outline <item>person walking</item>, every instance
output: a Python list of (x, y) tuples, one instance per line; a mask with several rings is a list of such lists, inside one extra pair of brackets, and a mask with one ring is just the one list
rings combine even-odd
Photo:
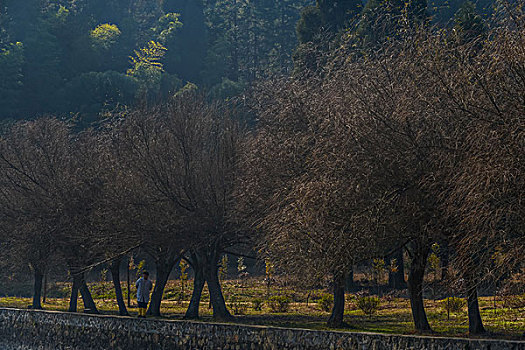
[(139, 313), (138, 318), (146, 318), (146, 313), (149, 301), (151, 289), (152, 289), (152, 283), (149, 279), (149, 272), (145, 271), (144, 270), (143, 277), (137, 280), (136, 284), (137, 292), (137, 299), (138, 303)]

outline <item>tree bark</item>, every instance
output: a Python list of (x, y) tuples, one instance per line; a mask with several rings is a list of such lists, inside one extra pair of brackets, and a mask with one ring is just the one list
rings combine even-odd
[(345, 281), (345, 289), (349, 291), (350, 291), (355, 287), (354, 276), (354, 270), (353, 266), (349, 268)]
[(83, 277), (82, 279), (79, 288), (80, 293), (82, 297), (84, 306), (84, 312), (92, 314), (99, 314), (99, 312), (94, 301), (86, 283)]
[(34, 288), (32, 305), (31, 309), (42, 309), (41, 298), (42, 286), (43, 282), (44, 274), (39, 270), (35, 268), (34, 271)]
[(123, 296), (121, 283), (120, 278), (120, 273), (121, 259), (119, 258), (111, 262), (110, 270), (112, 277), (113, 284), (115, 289), (115, 293), (119, 310), (119, 315), (124, 316), (129, 316), (125, 303)]
[(333, 288), (334, 302), (331, 314), (327, 323), (328, 327), (340, 328), (344, 326), (344, 321), (345, 295), (345, 278), (344, 274), (337, 274), (334, 278), (333, 284), (334, 284)]
[(228, 321), (233, 319), (232, 315), (231, 315), (226, 306), (224, 297), (221, 288), (220, 282), (218, 276), (218, 266), (217, 255), (215, 251), (212, 255), (211, 259), (208, 259), (207, 263), (204, 270), (205, 278), (207, 282), (210, 295), (210, 299), (213, 309), (213, 319), (221, 321)]
[(394, 258), (396, 260), (397, 270), (396, 272), (389, 271), (389, 287), (393, 289), (403, 289), (407, 288), (405, 280), (403, 249), (400, 249), (394, 253), (391, 257), (391, 262)]
[(424, 277), (429, 251), (429, 247), (422, 242), (417, 241), (413, 243), (412, 256), (408, 279), (408, 289), (410, 298), (411, 307), (415, 328), (418, 332), (432, 332), (427, 318), (424, 306), (423, 291)]
[(469, 334), (473, 335), (477, 335), (484, 334), (486, 331), (483, 324), (480, 313), (478, 299), (477, 287), (475, 279), (471, 276), (466, 276), (467, 292), (468, 313), (469, 327)]
[(71, 292), (69, 307), (68, 311), (71, 312), (77, 312), (77, 306), (78, 296), (80, 284), (83, 278), (82, 275), (73, 275), (73, 282)]
[(127, 273), (127, 297), (128, 307), (132, 308), (131, 307), (131, 291), (130, 272), (130, 259), (132, 258), (128, 258), (126, 271)]
[(156, 260), (157, 277), (154, 288), (152, 293), (149, 307), (147, 313), (149, 315), (157, 316), (157, 317), (161, 315), (160, 310), (164, 290), (172, 270), (177, 260), (176, 258), (170, 256), (165, 258), (159, 259)]
[(204, 272), (203, 270), (202, 261), (201, 263), (195, 255), (192, 259), (192, 266), (194, 270), (193, 292), (191, 298), (190, 303), (184, 317), (186, 319), (195, 319), (199, 318), (199, 310), (202, 293), (203, 288), (205, 284)]
[(449, 249), (448, 242), (443, 242), (441, 250), (442, 250), (441, 259), (441, 281), (446, 281), (448, 277), (449, 260), (450, 260), (449, 254)]
[(43, 289), (43, 293), (42, 302), (45, 304), (47, 301), (47, 284), (48, 277), (47, 279), (48, 274), (46, 273), (44, 273)]

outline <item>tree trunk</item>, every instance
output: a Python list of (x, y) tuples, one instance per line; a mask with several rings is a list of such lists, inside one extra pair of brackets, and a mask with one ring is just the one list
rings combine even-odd
[(123, 296), (121, 283), (120, 278), (120, 274), (121, 258), (115, 260), (111, 263), (110, 268), (113, 284), (115, 289), (115, 293), (119, 310), (119, 315), (124, 316), (129, 316), (125, 303)]
[(407, 286), (405, 280), (403, 249), (400, 249), (394, 253), (391, 257), (391, 263), (394, 258), (396, 261), (397, 271), (393, 272), (394, 271), (389, 271), (389, 287), (393, 289), (405, 289)]
[(484, 334), (486, 332), (482, 321), (480, 313), (478, 300), (477, 287), (475, 279), (470, 276), (466, 276), (467, 292), (468, 311), (469, 329), (469, 334), (474, 335)]
[(44, 305), (47, 301), (47, 283), (48, 285), (47, 278), (48, 274), (46, 273), (44, 274), (43, 289), (43, 294), (42, 301)]
[(233, 318), (226, 306), (224, 297), (222, 293), (220, 282), (218, 276), (218, 262), (215, 255), (213, 253), (214, 257), (208, 260), (205, 269), (205, 278), (207, 282), (210, 295), (210, 299), (213, 309), (213, 317), (215, 320), (226, 321), (232, 320)]
[(177, 259), (173, 257), (166, 257), (168, 258), (158, 259), (156, 261), (157, 276), (154, 288), (152, 293), (151, 298), (150, 304), (147, 313), (148, 315), (159, 316), (161, 315), (160, 310), (164, 290), (170, 275), (173, 268), (176, 263)]
[(431, 330), (426, 314), (424, 306), (423, 291), (425, 269), (429, 251), (429, 247), (422, 242), (416, 241), (413, 245), (412, 257), (410, 267), (408, 279), (408, 289), (410, 298), (411, 307), (415, 328), (418, 332), (430, 332)]
[(194, 278), (193, 285), (193, 291), (190, 303), (184, 317), (186, 319), (195, 319), (199, 318), (199, 309), (201, 298), (203, 288), (205, 284), (204, 272), (203, 270), (202, 263), (198, 261), (199, 260), (195, 257), (193, 259)]
[(344, 322), (343, 320), (344, 316), (345, 300), (345, 278), (344, 274), (339, 274), (334, 277), (333, 285), (334, 304), (332, 310), (331, 315), (327, 323), (329, 327), (333, 327), (334, 328), (338, 327), (340, 328), (344, 326)]
[(131, 307), (131, 290), (130, 271), (130, 258), (128, 258), (127, 265), (127, 270), (126, 268), (127, 274), (127, 297), (128, 307), (132, 308)]
[(441, 281), (446, 281), (448, 277), (449, 259), (450, 261), (449, 253), (449, 249), (448, 242), (444, 242), (442, 245), (441, 266)]
[(41, 300), (42, 285), (43, 283), (44, 274), (37, 269), (35, 267), (34, 272), (34, 289), (32, 305), (31, 309), (42, 309)]
[(68, 311), (71, 312), (77, 312), (77, 307), (78, 295), (80, 284), (82, 280), (82, 275), (73, 275), (73, 282), (71, 292), (69, 307)]
[(79, 287), (79, 290), (83, 300), (84, 308), (84, 312), (92, 314), (99, 314), (98, 310), (90, 292), (84, 278), (82, 278), (81, 283)]
[(345, 289), (349, 291), (350, 291), (355, 287), (354, 276), (354, 270), (353, 266), (349, 268), (348, 273), (345, 280)]

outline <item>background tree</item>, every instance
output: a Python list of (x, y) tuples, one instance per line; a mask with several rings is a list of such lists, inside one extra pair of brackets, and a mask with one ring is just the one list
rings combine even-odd
[(481, 16), (477, 14), (475, 5), (471, 1), (466, 1), (459, 9), (454, 16), (454, 30), (457, 36), (459, 41), (463, 42), (467, 42), (476, 39), (480, 39), (485, 29), (483, 20)]
[(405, 2), (396, 0), (390, 1), (385, 1), (373, 0), (367, 2), (363, 9), (356, 31), (357, 37), (362, 40), (362, 44), (366, 47), (376, 47), (382, 45), (385, 41), (389, 41), (406, 30), (414, 29), (414, 27), (428, 25), (427, 1), (423, 0), (412, 0)]
[(0, 103), (1, 119), (16, 117), (16, 114), (20, 105), (23, 91), (23, 71), (24, 59), (23, 44), (19, 42), (10, 44), (6, 47), (0, 49)]

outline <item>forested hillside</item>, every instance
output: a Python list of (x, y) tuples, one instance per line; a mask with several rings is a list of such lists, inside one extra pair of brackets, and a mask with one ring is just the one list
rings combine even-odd
[[(0, 5), (0, 119), (22, 119), (49, 114), (68, 116), (79, 116), (89, 121), (101, 113), (110, 112), (147, 101), (158, 101), (174, 95), (183, 87), (203, 89), (212, 97), (222, 99), (239, 94), (252, 82), (269, 75), (291, 72), (293, 53), (300, 64), (305, 58), (301, 50), (296, 50), (298, 43), (314, 42), (317, 35), (328, 44), (327, 35), (360, 25), (358, 31), (371, 39), (377, 34), (369, 14), (382, 3), (370, 0), (366, 5), (357, 0), (338, 1), (282, 0), (25, 0), (3, 0)], [(448, 26), (463, 2), (438, 0), (427, 4), (423, 1), (414, 3), (424, 12), (423, 17), (431, 16), (439, 26)], [(490, 0), (480, 0), (476, 10), (488, 16), (492, 6)], [(391, 6), (400, 10), (403, 4), (393, 1)]]
[(236, 94), (249, 82), (260, 77), (267, 71), (287, 72), (291, 65), (291, 54), (296, 46), (295, 23), (306, 0), (267, 1), (203, 0), (172, 0), (156, 1), (134, 0), (30, 0), (26, 1), (10, 0), (2, 3), (0, 22), (0, 77), (2, 81), (0, 88), (0, 118), (22, 118), (50, 113), (95, 115), (102, 111), (132, 104), (139, 99), (158, 100), (174, 94), (188, 83), (207, 89), (217, 97), (225, 97)]

